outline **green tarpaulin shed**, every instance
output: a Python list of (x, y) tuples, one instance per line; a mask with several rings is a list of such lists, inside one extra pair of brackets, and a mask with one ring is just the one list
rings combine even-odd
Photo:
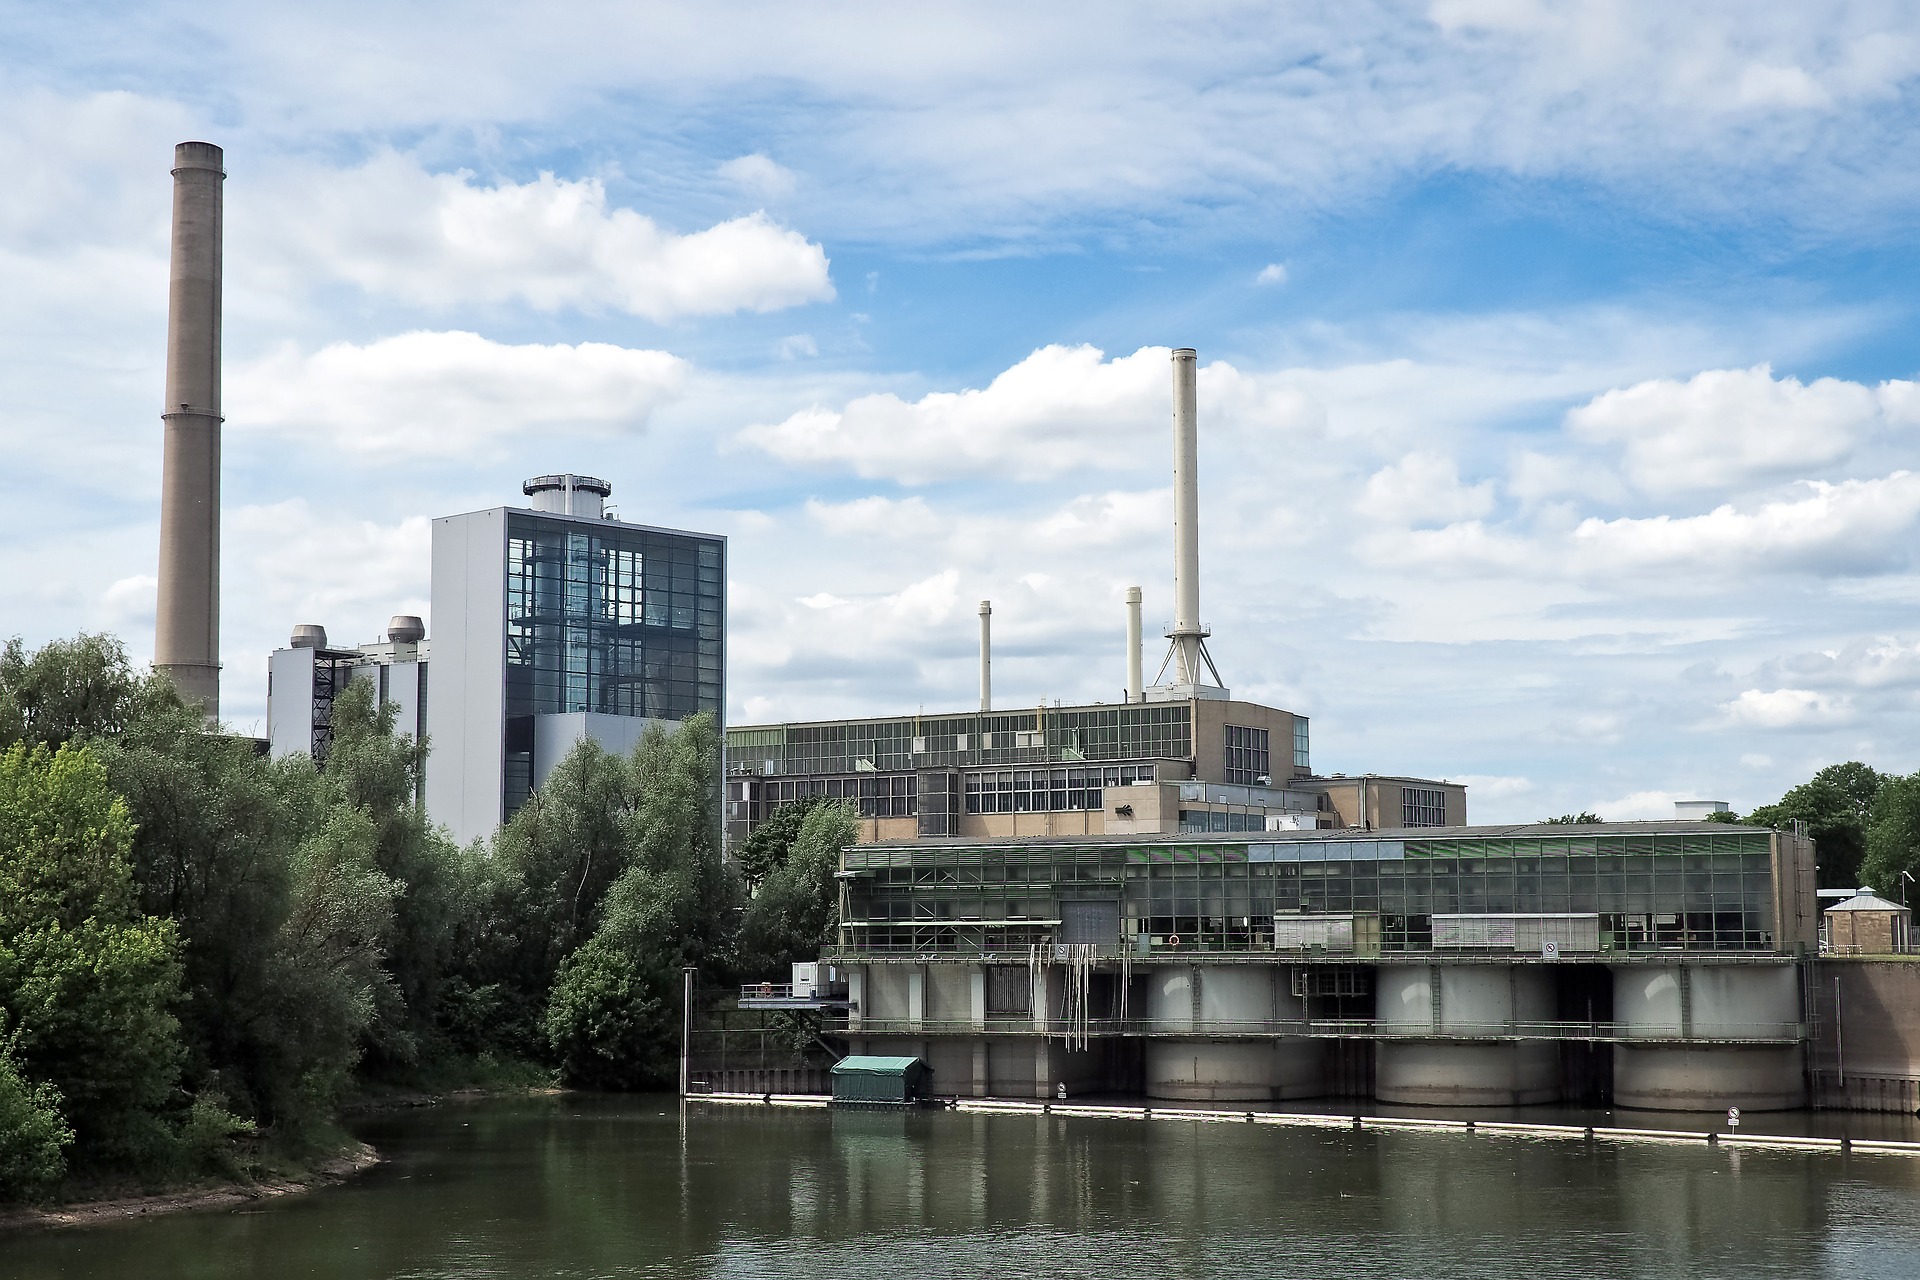
[(905, 1105), (926, 1096), (927, 1077), (932, 1073), (921, 1059), (913, 1057), (878, 1056), (849, 1056), (834, 1065), (832, 1071), (833, 1100), (837, 1103), (864, 1105)]

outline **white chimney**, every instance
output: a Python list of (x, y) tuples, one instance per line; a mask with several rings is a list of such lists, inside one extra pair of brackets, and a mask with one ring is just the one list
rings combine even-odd
[(991, 642), (990, 634), (992, 607), (990, 601), (982, 600), (978, 609), (980, 627), (979, 660), (980, 709), (984, 712), (990, 710), (991, 694), (990, 658)]
[(1127, 588), (1126, 596), (1127, 614), (1126, 699), (1128, 703), (1138, 703), (1144, 701), (1142, 662), (1142, 590), (1138, 585)]

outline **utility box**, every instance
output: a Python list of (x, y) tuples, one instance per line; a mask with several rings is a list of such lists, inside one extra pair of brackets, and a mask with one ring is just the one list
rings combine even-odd
[(849, 1056), (834, 1065), (831, 1071), (833, 1103), (837, 1105), (881, 1107), (902, 1107), (911, 1105), (928, 1096), (930, 1069), (921, 1059), (912, 1057)]
[(795, 999), (818, 999), (825, 996), (827, 985), (823, 966), (817, 962), (794, 962), (791, 967), (791, 993)]

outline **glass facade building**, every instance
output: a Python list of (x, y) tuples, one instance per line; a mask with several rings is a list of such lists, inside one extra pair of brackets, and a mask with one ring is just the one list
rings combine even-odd
[(631, 750), (649, 723), (675, 723), (703, 711), (723, 719), (726, 666), (726, 541), (720, 536), (628, 523), (605, 515), (598, 500), (609, 486), (587, 477), (556, 476), (528, 482), (530, 497), (576, 505), (568, 509), (503, 507), (436, 519), (433, 526), (433, 698), (428, 704), (429, 757), (426, 786), (429, 813), (463, 841), (485, 837), (520, 808), (575, 745), (588, 739), (617, 754)]
[(505, 683), (507, 815), (522, 805), (534, 781), (535, 717), (577, 712), (678, 722), (701, 711), (721, 715), (724, 683), (724, 544), (720, 539), (625, 524), (560, 517), (532, 511), (508, 511), (505, 565)]
[[(1652, 824), (1470, 829), (1429, 832), (1264, 834), (988, 843), (950, 842), (855, 846), (843, 854), (841, 959), (868, 954), (997, 954), (1064, 942), (1091, 943), (1118, 956), (1275, 951), (1276, 922), (1292, 918), (1362, 918), (1381, 953), (1432, 953), (1461, 934), (1453, 927), (1436, 942), (1435, 918), (1591, 917), (1598, 952), (1774, 952), (1803, 925), (1797, 891), (1811, 900), (1811, 851), (1803, 840), (1764, 829), (1708, 824)], [(1102, 936), (1062, 936), (1064, 920), (1105, 919)]]

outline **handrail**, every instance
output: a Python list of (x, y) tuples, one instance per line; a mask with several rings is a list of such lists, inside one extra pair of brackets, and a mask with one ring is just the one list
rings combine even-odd
[(979, 1024), (970, 1019), (859, 1018), (831, 1020), (828, 1029), (840, 1034), (924, 1036), (929, 1035), (1014, 1035), (1174, 1038), (1314, 1038), (1509, 1041), (1516, 1040), (1568, 1040), (1617, 1043), (1762, 1044), (1795, 1044), (1807, 1038), (1804, 1024), (1775, 1022), (1719, 1024), (1684, 1034), (1676, 1027), (1622, 1025), (1609, 1022), (1513, 1020), (1498, 1022), (1442, 1021), (1439, 1025), (1358, 1018), (1279, 1020), (1188, 1019), (1168, 1020), (1142, 1018), (1081, 1020), (994, 1015)]

